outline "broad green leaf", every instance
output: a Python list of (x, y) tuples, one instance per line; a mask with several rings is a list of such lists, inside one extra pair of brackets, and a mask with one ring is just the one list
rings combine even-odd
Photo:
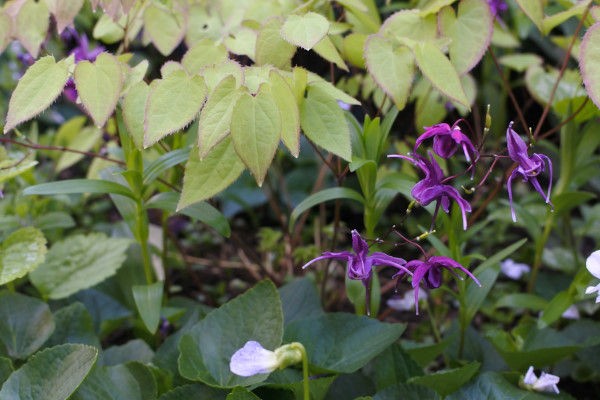
[(500, 57), (498, 61), (504, 66), (508, 67), (518, 72), (523, 72), (527, 70), (530, 66), (535, 65), (540, 65), (543, 63), (543, 59), (536, 54), (526, 53), (520, 54), (508, 54), (504, 56)]
[(407, 381), (410, 383), (426, 386), (434, 390), (444, 397), (453, 392), (459, 389), (469, 381), (478, 371), (480, 366), (480, 362), (472, 362), (462, 367), (438, 371), (434, 372), (436, 373), (411, 378)]
[(425, 2), (425, 4), (420, 11), (420, 16), (424, 17), (429, 15), (438, 13), (443, 8), (451, 5), (457, 1), (455, 0), (430, 0)]
[[(96, 143), (100, 141), (102, 137), (102, 131), (96, 127), (88, 126), (78, 131), (74, 138), (65, 147), (83, 152), (90, 151)], [(55, 171), (58, 173), (72, 166), (84, 158), (84, 155), (80, 153), (70, 152), (62, 152), (55, 166)]]
[(362, 195), (353, 189), (341, 187), (336, 187), (334, 188), (328, 188), (313, 194), (304, 199), (301, 203), (297, 205), (290, 216), (290, 228), (294, 225), (299, 216), (306, 211), (316, 205), (330, 200), (345, 199), (354, 200), (362, 204), (365, 202), (365, 201)]
[(236, 153), (230, 138), (226, 138), (213, 149), (208, 156), (201, 160), (197, 148), (193, 148), (185, 168), (181, 197), (177, 206), (178, 211), (192, 204), (212, 197), (226, 188), (237, 179), (245, 168), (244, 164)]
[(200, 156), (203, 158), (207, 156), (215, 146), (219, 144), (229, 133), (234, 108), (243, 91), (238, 87), (235, 77), (231, 76), (224, 78), (209, 96), (207, 102), (200, 115), (198, 126), (198, 146), (200, 150)]
[(239, 156), (253, 175), (258, 185), (261, 186), (277, 149), (281, 135), (281, 116), (273, 95), (269, 86), (263, 83), (255, 96), (245, 93), (239, 98), (233, 110), (231, 125), (231, 136), (234, 148)]
[(54, 17), (58, 34), (61, 34), (66, 27), (72, 24), (75, 18), (83, 6), (84, 0), (46, 0), (49, 10)]
[(4, 11), (0, 11), (0, 52), (3, 52), (6, 47), (10, 41), (11, 25), (11, 19)]
[(50, 22), (49, 20), (50, 16), (48, 8), (45, 1), (26, 0), (22, 6), (21, 6), (14, 22), (15, 36), (23, 46), (30, 53), (33, 58), (37, 58), (39, 53), (40, 47), (46, 38)]
[(95, 193), (107, 194), (110, 193), (125, 196), (135, 200), (135, 196), (128, 187), (117, 183), (104, 180), (84, 179), (73, 179), (68, 180), (45, 183), (27, 187), (23, 191), (23, 195), (45, 195), (68, 194)]
[(352, 64), (360, 68), (365, 69), (366, 67), (365, 60), (366, 56), (363, 55), (367, 39), (367, 35), (358, 33), (351, 33), (343, 38), (343, 48), (342, 52), (345, 59), (349, 61)]
[(133, 362), (137, 362), (146, 364), (151, 362), (154, 356), (154, 352), (144, 340), (140, 339), (133, 339), (121, 345), (114, 345), (103, 350), (99, 364), (106, 366), (111, 366), (129, 363)]
[(62, 91), (69, 77), (69, 69), (73, 64), (75, 58), (71, 57), (56, 63), (54, 57), (50, 56), (46, 56), (39, 59), (28, 69), (18, 83), (16, 88), (11, 97), (8, 108), (8, 112), (4, 129), (4, 133), (7, 133), (20, 123), (28, 120), (34, 117), (47, 108), (59, 95)]
[(440, 400), (441, 398), (436, 392), (426, 387), (413, 384), (400, 383), (386, 388), (376, 393), (373, 397), (366, 398), (365, 400), (395, 400), (399, 399), (406, 400), (420, 400), (424, 399), (431, 400)]
[[(526, 70), (525, 81), (527, 88), (536, 100), (545, 105), (550, 98), (555, 83), (559, 76), (559, 71), (555, 69), (551, 69), (547, 70), (539, 65), (532, 65)], [(562, 101), (567, 101), (569, 102), (578, 97), (585, 96), (585, 92), (581, 86), (581, 78), (577, 70), (567, 69), (564, 72), (554, 93), (553, 102), (553, 106)], [(570, 114), (573, 110), (572, 106), (569, 112)]]
[(229, 33), (229, 34), (223, 41), (224, 44), (229, 52), (236, 55), (245, 56), (254, 61), (255, 55), (254, 56), (256, 44), (257, 34), (255, 30), (244, 26), (240, 26)]
[(411, 10), (405, 10), (397, 12), (388, 18), (386, 20), (379, 31), (379, 34), (387, 38), (396, 40), (400, 44), (406, 39), (417, 41), (433, 41), (438, 37), (436, 16), (432, 15), (428, 17), (422, 17), (417, 9)]
[(14, 370), (12, 363), (12, 361), (8, 358), (4, 357), (0, 357), (0, 387), (7, 380), (10, 375)]
[(346, 71), (349, 71), (347, 66), (339, 53), (337, 48), (329, 37), (330, 36), (326, 36), (318, 42), (313, 48), (314, 51), (326, 60), (335, 64), (339, 68)]
[(582, 0), (584, 1), (579, 1), (574, 4), (566, 10), (557, 13), (550, 16), (544, 16), (542, 22), (542, 32), (547, 36), (552, 30), (552, 29), (561, 24), (570, 18), (576, 16), (581, 16), (585, 10), (590, 4), (592, 0)]
[(144, 28), (145, 32), (150, 38), (154, 45), (162, 55), (166, 56), (170, 55), (184, 37), (187, 24), (185, 16), (177, 7), (166, 7), (157, 2), (153, 2), (145, 8), (144, 15)]
[(245, 388), (241, 387), (237, 387), (232, 390), (232, 391), (226, 398), (226, 400), (260, 400), (260, 398)]
[(68, 343), (86, 344), (97, 348), (101, 348), (100, 341), (95, 332), (92, 317), (84, 305), (79, 302), (74, 302), (54, 312), (54, 317), (56, 328), (46, 343), (46, 346), (51, 346)]
[(4, 348), (7, 355), (14, 359), (25, 359), (39, 349), (51, 335), (55, 328), (55, 323), (51, 311), (47, 304), (40, 300), (17, 293), (2, 291), (0, 294), (0, 319), (2, 322), (0, 325), (0, 341)]
[(544, 309), (548, 303), (547, 301), (539, 296), (533, 294), (521, 293), (511, 293), (503, 296), (497, 300), (494, 306), (495, 308), (499, 308), (503, 307), (519, 309), (526, 309), (538, 312)]
[(279, 288), (279, 292), (281, 299), (285, 326), (294, 321), (309, 318), (318, 317), (324, 314), (315, 285), (312, 281), (307, 278), (298, 278)]
[(228, 393), (227, 391), (210, 387), (202, 384), (188, 384), (186, 385), (178, 386), (172, 390), (161, 395), (158, 400), (186, 400), (193, 399), (216, 400), (225, 400)]
[(270, 66), (252, 66), (244, 68), (244, 79), (243, 86), (248, 89), (249, 93), (254, 96), (258, 93), (260, 87), (264, 84), (269, 82), (269, 75), (273, 68)]
[(574, 304), (575, 300), (573, 294), (568, 291), (561, 291), (552, 298), (547, 304), (544, 308), (541, 316), (538, 321), (537, 325), (539, 329), (545, 328), (559, 319), (562, 315), (570, 306)]
[(407, 354), (399, 344), (393, 344), (388, 351), (384, 351), (373, 360), (373, 379), (376, 386), (379, 390), (398, 383), (406, 383), (409, 378), (424, 375), (423, 371), (419, 365)]
[(266, 349), (273, 350), (281, 344), (283, 329), (283, 316), (279, 294), (271, 281), (262, 281), (251, 289), (210, 313), (193, 327), (190, 332), (184, 335), (179, 342), (180, 355), (179, 360), (179, 370), (182, 376), (190, 380), (201, 381), (212, 386), (223, 387), (246, 386), (261, 382), (267, 378), (268, 374), (262, 374), (246, 377), (234, 375), (229, 368), (230, 359), (234, 352), (241, 348), (249, 340), (257, 341)]
[(371, 35), (365, 44), (364, 51), (364, 55), (368, 71), (372, 74), (373, 78), (377, 83), (393, 100), (397, 108), (401, 110), (405, 107), (411, 88), (415, 70), (415, 64), (413, 55), (409, 48), (395, 45), (390, 41), (379, 35)]
[(121, 365), (107, 366), (101, 366), (97, 365), (81, 385), (77, 391), (70, 399), (75, 400), (147, 400), (156, 399), (157, 385), (156, 380), (149, 368), (138, 363), (130, 363)]
[(125, 71), (125, 78), (121, 95), (126, 95), (131, 89), (135, 85), (142, 82), (148, 71), (149, 64), (148, 60), (144, 59), (132, 68), (124, 62), (121, 63), (122, 67)]
[(294, 157), (298, 157), (300, 149), (300, 118), (298, 105), (292, 89), (281, 75), (275, 71), (271, 71), (269, 78), (271, 86), (271, 91), (280, 114), (281, 124), (281, 139), (290, 152)]
[(600, 108), (600, 21), (591, 26), (587, 31), (582, 41), (580, 51), (580, 67), (582, 76), (586, 91), (597, 107)]
[(113, 112), (119, 98), (123, 83), (123, 73), (120, 63), (116, 57), (107, 53), (101, 53), (96, 59), (94, 63), (87, 61), (81, 61), (76, 65), (74, 73), (74, 79), (80, 100), (89, 113), (97, 126), (102, 127)]
[(280, 30), (281, 36), (288, 42), (309, 51), (321, 40), (327, 35), (330, 25), (328, 20), (323, 16), (314, 12), (309, 12), (303, 15), (289, 15)]
[(97, 349), (90, 346), (78, 344), (66, 344), (46, 349), (30, 358), (26, 364), (12, 374), (2, 387), (0, 391), (0, 400), (67, 400), (82, 382), (90, 371), (96, 360), (98, 353)]
[(173, 150), (161, 156), (147, 165), (144, 169), (143, 174), (143, 184), (147, 186), (163, 173), (175, 166), (188, 160), (190, 155), (190, 148), (183, 148), (181, 149)]
[(449, 339), (445, 339), (437, 343), (428, 343), (420, 344), (403, 341), (403, 345), (406, 351), (416, 363), (423, 368), (427, 367), (430, 363), (442, 354), (450, 344)]
[(383, 323), (372, 318), (344, 313), (332, 313), (319, 317), (294, 321), (286, 327), (284, 342), (291, 342), (297, 341), (303, 344), (307, 352), (309, 364), (322, 370), (341, 373), (352, 373), (361, 368), (396, 341), (405, 329), (405, 324), (393, 324)]
[(244, 70), (240, 64), (232, 60), (228, 60), (222, 63), (205, 67), (202, 71), (202, 75), (209, 90), (209, 96), (214, 92), (217, 87), (221, 84), (224, 79), (230, 76), (234, 78), (236, 83), (236, 88), (239, 88), (243, 84), (244, 78)]
[(523, 12), (527, 15), (540, 31), (543, 31), (544, 5), (543, 0), (516, 0), (516, 2)]
[(2, 285), (24, 276), (33, 270), (44, 261), (46, 250), (46, 239), (41, 231), (32, 227), (26, 227), (13, 232), (3, 240), (0, 246), (0, 285)]
[(296, 47), (282, 39), (280, 32), (282, 25), (282, 20), (278, 18), (272, 18), (267, 20), (261, 28), (256, 39), (255, 60), (257, 65), (272, 65), (277, 68), (288, 70), (291, 66), (291, 59), (296, 51)]
[(154, 334), (158, 326), (160, 319), (160, 315), (162, 300), (164, 282), (157, 282), (149, 285), (136, 285), (132, 287), (133, 297), (139, 313), (146, 328), (150, 333)]
[(113, 275), (126, 259), (125, 253), (131, 242), (127, 239), (115, 238), (109, 238), (100, 233), (94, 233), (87, 235), (73, 235), (55, 243), (48, 252), (45, 263), (40, 266), (30, 274), (30, 278), (35, 287), (47, 298), (56, 299), (64, 298), (81, 290), (91, 287)]
[(438, 22), (440, 29), (442, 35), (450, 37), (452, 40), (449, 46), (449, 52), (450, 60), (455, 67), (459, 75), (461, 75), (471, 70), (481, 59), (490, 43), (493, 31), (493, 26), (494, 18), (487, 3), (481, 0), (463, 0), (459, 3), (457, 16), (452, 7), (445, 7), (438, 15)]
[(192, 46), (184, 55), (181, 62), (187, 72), (192, 75), (199, 73), (206, 66), (217, 64), (227, 61), (228, 57), (227, 50), (222, 44), (218, 44), (214, 41), (209, 39), (203, 39)]
[(136, 84), (128, 91), (123, 100), (122, 107), (122, 113), (124, 122), (128, 132), (138, 150), (143, 149), (144, 133), (144, 123), (147, 100), (150, 92), (150, 88), (145, 82), (141, 81)]
[(94, 38), (103, 42), (107, 44), (112, 44), (120, 41), (124, 38), (125, 32), (122, 26), (117, 22), (113, 21), (111, 17), (107, 14), (102, 14), (96, 23), (93, 30), (92, 34)]
[(163, 79), (153, 81), (148, 96), (145, 112), (144, 131), (144, 147), (148, 147), (164, 137), (185, 127), (196, 117), (205, 100), (207, 89), (202, 76), (189, 76), (185, 71), (175, 71)]
[[(215, 229), (220, 234), (225, 237), (230, 237), (231, 231), (227, 218), (222, 213), (207, 202), (201, 201), (183, 208), (178, 212), (191, 218), (202, 222)], [(172, 192), (164, 192), (156, 195), (149, 200), (146, 204), (146, 208), (158, 208), (166, 211), (172, 213), (176, 212), (176, 208), (180, 197), (178, 193)]]
[(336, 100), (320, 87), (314, 86), (309, 86), (306, 97), (301, 105), (300, 114), (300, 121), (303, 132), (313, 142), (328, 151), (335, 154), (348, 161), (351, 161), (352, 154), (351, 149), (350, 131), (342, 110), (339, 106)]
[[(308, 87), (313, 87), (321, 89), (325, 93), (336, 100), (341, 101), (347, 104), (354, 105), (361, 105), (361, 103), (357, 100), (342, 90), (338, 89), (338, 88), (329, 82), (325, 80), (318, 75), (308, 71), (307, 77)], [(297, 71), (301, 74), (302, 69), (298, 68)], [(300, 89), (302, 81), (298, 82)], [(302, 79), (301, 76), (298, 76), (299, 79)], [(302, 98), (299, 104), (303, 102)], [(302, 93), (303, 97), (304, 99), (304, 93)]]
[(432, 85), (449, 98), (463, 105), (470, 110), (470, 104), (465, 94), (457, 73), (455, 69), (445, 55), (433, 44), (429, 42), (416, 43), (413, 49), (416, 62), (423, 75), (430, 81)]

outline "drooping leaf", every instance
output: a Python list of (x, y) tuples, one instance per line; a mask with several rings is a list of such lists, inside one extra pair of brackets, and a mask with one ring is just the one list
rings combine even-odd
[(73, 64), (74, 58), (70, 57), (57, 63), (53, 56), (47, 56), (39, 59), (28, 69), (18, 83), (16, 88), (11, 97), (9, 104), (4, 133), (8, 132), (20, 123), (28, 120), (34, 117), (44, 110), (58, 97), (67, 81), (69, 76), (69, 69)]
[(591, 26), (587, 31), (581, 44), (580, 53), (580, 64), (581, 72), (586, 91), (597, 107), (600, 108), (600, 21)]
[(258, 185), (261, 186), (273, 158), (281, 137), (281, 116), (273, 95), (269, 86), (263, 83), (255, 96), (245, 93), (240, 96), (233, 110), (231, 125), (231, 136), (234, 148), (239, 156), (253, 175)]
[(32, 227), (26, 227), (18, 230), (12, 233), (1, 242), (0, 249), (0, 285), (2, 285), (24, 276), (33, 270), (44, 261), (46, 252), (46, 239), (41, 231)]
[(296, 207), (293, 211), (290, 217), (290, 227), (292, 227), (299, 216), (306, 211), (316, 205), (327, 201), (339, 199), (347, 199), (356, 201), (362, 203), (365, 201), (362, 195), (356, 191), (352, 189), (344, 187), (337, 187), (335, 188), (328, 188), (313, 194), (306, 198), (299, 204)]
[(296, 47), (282, 39), (280, 32), (282, 25), (282, 20), (278, 18), (272, 18), (267, 20), (261, 28), (256, 39), (255, 60), (257, 65), (271, 65), (281, 69), (289, 69), (291, 65), (291, 60), (296, 50)]
[(269, 80), (271, 85), (271, 91), (280, 115), (281, 125), (281, 131), (280, 135), (283, 142), (293, 156), (298, 157), (300, 149), (300, 120), (299, 109), (293, 91), (284, 78), (276, 71), (272, 71), (269, 76)]
[(207, 157), (201, 160), (197, 148), (193, 148), (186, 166), (183, 181), (183, 185), (181, 197), (177, 206), (178, 211), (192, 204), (212, 197), (226, 188), (237, 179), (245, 168), (244, 164), (236, 153), (230, 138), (226, 138), (214, 148)]
[(309, 12), (303, 15), (289, 15), (280, 30), (282, 37), (288, 42), (306, 50), (312, 49), (319, 41), (325, 37), (329, 30), (330, 25), (328, 20), (323, 16), (314, 12)]
[(59, 181), (49, 183), (45, 183), (27, 187), (23, 191), (23, 195), (44, 195), (67, 194), (92, 193), (108, 194), (106, 193), (116, 194), (135, 199), (134, 195), (128, 187), (111, 181), (91, 179), (73, 179), (69, 180)]
[(173, 51), (182, 40), (185, 33), (187, 24), (184, 12), (176, 7), (168, 8), (155, 1), (146, 7), (144, 13), (144, 28), (145, 32), (150, 38), (152, 42), (162, 55), (167, 56), (173, 52)]
[(39, 400), (67, 400), (85, 378), (96, 361), (98, 350), (90, 346), (78, 344), (66, 344), (47, 349), (30, 358), (26, 364), (12, 374), (2, 387), (0, 391), (0, 399)]
[(0, 294), (0, 318), (2, 322), (0, 325), (0, 339), (7, 355), (14, 359), (25, 359), (39, 349), (51, 335), (55, 328), (55, 323), (51, 311), (47, 304), (40, 300), (17, 293), (2, 291)]
[(144, 127), (145, 111), (148, 97), (150, 92), (150, 88), (145, 82), (141, 81), (136, 84), (128, 91), (123, 100), (122, 107), (122, 113), (124, 122), (128, 132), (134, 143), (137, 149), (143, 149), (144, 133)]
[(196, 117), (205, 99), (207, 89), (201, 76), (189, 76), (185, 71), (177, 71), (160, 80), (156, 80), (151, 84), (146, 105), (144, 128), (144, 147), (148, 147), (164, 137), (186, 126)]
[(313, 47), (313, 51), (314, 51), (326, 60), (335, 64), (339, 68), (346, 71), (349, 71), (347, 66), (340, 54), (338, 50), (331, 39), (327, 35), (322, 39)]
[(139, 313), (146, 328), (150, 333), (154, 334), (158, 326), (160, 319), (160, 315), (164, 282), (156, 282), (149, 285), (136, 285), (132, 287), (133, 297)]
[(123, 73), (120, 63), (116, 57), (107, 53), (101, 53), (96, 59), (94, 63), (87, 61), (81, 61), (76, 65), (74, 73), (74, 78), (79, 97), (86, 110), (87, 110), (98, 127), (102, 127), (113, 112), (116, 106), (123, 84)]
[(99, 232), (87, 235), (74, 235), (55, 243), (48, 252), (45, 263), (40, 266), (30, 274), (31, 281), (45, 297), (56, 299), (64, 298), (83, 289), (91, 287), (114, 274), (124, 261), (126, 257), (125, 253), (130, 244), (129, 239), (109, 238)]
[(45, 1), (26, 0), (20, 8), (14, 24), (16, 37), (33, 58), (37, 58), (41, 45), (44, 41), (49, 27), (49, 20), (50, 14)]

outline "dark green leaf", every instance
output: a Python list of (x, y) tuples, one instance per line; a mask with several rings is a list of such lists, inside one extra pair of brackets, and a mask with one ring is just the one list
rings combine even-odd
[(97, 193), (104, 194), (111, 193), (125, 196), (135, 200), (135, 197), (129, 188), (113, 182), (103, 180), (87, 179), (73, 179), (71, 180), (66, 180), (40, 184), (24, 188), (23, 195), (44, 195), (67, 194)]
[(457, 390), (472, 378), (477, 372), (480, 366), (480, 362), (473, 362), (459, 368), (437, 371), (434, 373), (422, 376), (412, 377), (408, 382), (428, 387), (434, 390), (444, 397)]
[(351, 189), (342, 187), (336, 187), (334, 188), (325, 189), (311, 195), (305, 199), (299, 204), (296, 207), (293, 211), (290, 217), (290, 228), (294, 225), (299, 216), (304, 212), (316, 205), (327, 201), (339, 199), (347, 199), (354, 200), (361, 203), (364, 203), (364, 199), (361, 194)]
[(324, 314), (317, 290), (314, 283), (307, 278), (299, 278), (285, 285), (279, 289), (282, 304), (285, 326), (294, 321), (306, 318), (318, 317)]

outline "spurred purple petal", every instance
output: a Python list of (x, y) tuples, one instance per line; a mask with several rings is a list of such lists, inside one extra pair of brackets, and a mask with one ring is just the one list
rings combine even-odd
[(327, 259), (332, 259), (339, 260), (348, 261), (352, 258), (353, 254), (351, 252), (347, 251), (343, 251), (341, 252), (326, 252), (322, 253), (322, 255), (313, 259), (305, 264), (302, 268), (303, 269), (304, 269), (310, 265), (320, 260)]
[(516, 222), (516, 215), (513, 203), (512, 190), (512, 181), (514, 177), (518, 172), (516, 168), (515, 170), (513, 170), (507, 181), (507, 187), (511, 212), (511, 215), (513, 222)]
[(425, 127), (425, 132), (418, 137), (415, 143), (415, 147), (414, 148), (415, 152), (418, 147), (422, 144), (422, 142), (428, 139), (433, 138), (439, 135), (447, 134), (451, 131), (451, 127), (445, 123), (441, 123), (429, 127)]
[(459, 269), (467, 275), (472, 279), (473, 279), (478, 286), (482, 286), (478, 280), (471, 272), (456, 261), (448, 257), (442, 256), (434, 256), (429, 259), (429, 262), (440, 265), (444, 267), (449, 268)]
[(512, 129), (513, 121), (511, 121), (508, 126), (506, 134), (507, 146), (508, 152), (511, 159), (517, 163), (522, 164), (525, 160), (529, 160), (528, 153), (527, 155), (528, 148), (526, 144), (518, 134)]

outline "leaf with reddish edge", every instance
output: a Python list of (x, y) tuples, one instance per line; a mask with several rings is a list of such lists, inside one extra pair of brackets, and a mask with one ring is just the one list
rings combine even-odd
[(582, 41), (580, 49), (580, 68), (586, 90), (589, 96), (598, 108), (600, 108), (600, 22), (597, 22), (591, 27), (587, 31)]

